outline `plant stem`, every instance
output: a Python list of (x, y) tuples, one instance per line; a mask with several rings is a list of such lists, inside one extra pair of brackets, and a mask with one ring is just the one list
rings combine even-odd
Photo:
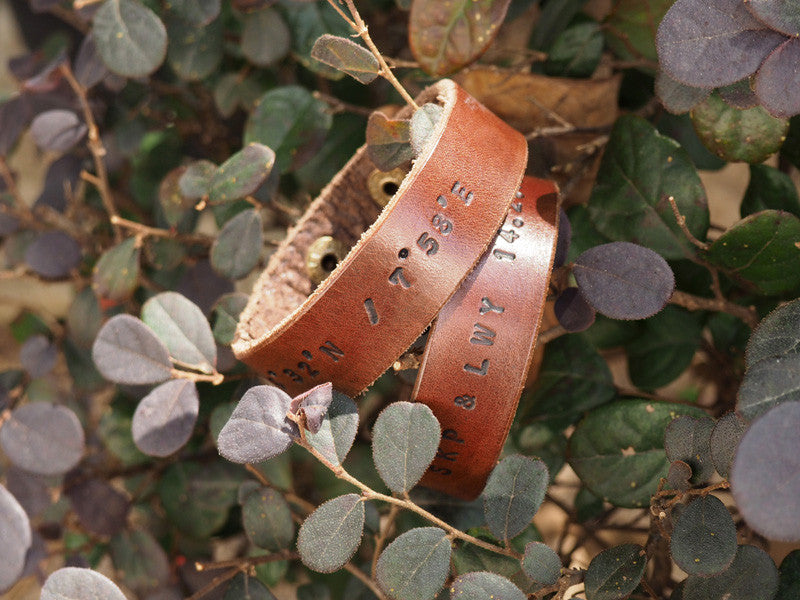
[(675, 290), (670, 298), (669, 303), (681, 306), (691, 311), (698, 310), (704, 310), (724, 312), (740, 319), (744, 322), (752, 329), (758, 324), (758, 317), (757, 313), (753, 307), (746, 307), (732, 302), (723, 297), (711, 298), (696, 296), (679, 290)]
[(195, 243), (209, 246), (213, 243), (212, 239), (204, 235), (178, 234), (169, 230), (152, 227), (114, 215), (110, 219), (111, 223), (134, 231), (140, 234), (147, 236), (165, 238), (172, 238), (191, 243)]
[(356, 32), (359, 37), (361, 37), (378, 62), (380, 68), (379, 75), (383, 77), (394, 87), (409, 106), (416, 110), (420, 108), (398, 80), (368, 33), (368, 28), (354, 4), (354, 0), (344, 0), (345, 3), (353, 19), (347, 17), (337, 4), (337, 0), (328, 0), (328, 2)]
[(406, 509), (416, 513), (447, 532), (451, 536), (472, 544), (492, 552), (518, 559), (523, 558), (519, 553), (509, 548), (504, 548), (476, 538), (455, 528), (419, 506), (412, 501), (383, 494), (375, 491), (351, 475), (340, 465), (335, 465), (330, 462), (304, 439), (296, 441), (339, 478), (351, 484), (361, 490), (364, 500), (380, 500)]
[(344, 567), (347, 571), (357, 578), (372, 591), (379, 600), (387, 600), (387, 598), (373, 580), (359, 569), (349, 562)]
[(99, 131), (90, 106), (86, 90), (76, 79), (68, 63), (64, 63), (59, 67), (61, 72), (76, 95), (82, 108), (86, 124), (88, 128), (88, 147), (93, 157), (97, 179), (93, 182), (97, 185), (103, 206), (111, 219), (114, 231), (115, 241), (118, 243), (122, 241), (122, 233), (119, 226), (113, 223), (114, 217), (118, 217), (110, 187), (104, 158), (106, 154), (106, 150), (100, 138)]
[(668, 200), (675, 216), (676, 220), (684, 235), (692, 244), (702, 250), (708, 250), (708, 244), (702, 242), (697, 239), (688, 228), (686, 221), (686, 217), (681, 214), (674, 197), (669, 195)]
[(171, 371), (171, 375), (176, 378), (180, 378), (187, 379), (194, 382), (209, 382), (216, 386), (224, 382), (224, 376), (222, 373), (216, 372), (209, 374), (194, 373), (174, 368)]

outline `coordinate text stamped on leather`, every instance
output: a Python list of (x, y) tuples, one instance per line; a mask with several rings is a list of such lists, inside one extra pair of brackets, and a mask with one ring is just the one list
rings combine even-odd
[[(442, 444), (423, 484), (467, 499), (478, 495), (502, 449), (528, 369), (543, 308), (555, 245), (558, 196), (552, 183), (527, 177), (519, 189), (527, 157), (525, 140), (448, 79), (425, 91), (419, 102), (439, 100), (445, 110), (428, 143), (382, 213), (367, 190), (368, 177), (375, 169), (363, 147), (316, 199), (270, 260), (241, 318), (233, 348), (236, 356), (293, 396), (328, 380), (343, 392), (358, 395), (393, 363), (434, 320), (414, 393), (416, 400), (430, 405), (442, 425)], [(353, 248), (316, 290), (306, 270), (305, 253), (323, 235)]]

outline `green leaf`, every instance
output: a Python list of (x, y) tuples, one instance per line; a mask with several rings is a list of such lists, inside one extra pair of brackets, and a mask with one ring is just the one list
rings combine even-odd
[(620, 600), (628, 597), (637, 587), (644, 573), (646, 562), (644, 550), (641, 546), (634, 544), (623, 544), (604, 551), (594, 557), (590, 563), (586, 573), (585, 584), (587, 600)]
[(164, 218), (171, 227), (178, 227), (182, 222), (187, 221), (193, 216), (194, 210), (194, 201), (183, 194), (180, 183), (187, 169), (184, 165), (171, 170), (161, 182), (158, 189), (158, 204)]
[(220, 461), (203, 464), (196, 462), (185, 461), (176, 463), (166, 469), (157, 486), (159, 496), (169, 522), (183, 532), (194, 537), (202, 539), (207, 538), (222, 527), (226, 522), (230, 508), (236, 504), (238, 488), (244, 477), (243, 471), (231, 464)]
[(686, 415), (675, 418), (667, 427), (664, 441), (667, 458), (671, 461), (685, 461), (692, 469), (692, 484), (698, 484), (706, 482), (714, 474), (714, 468), (711, 457), (710, 439), (714, 424), (713, 420), (709, 417), (694, 418)]
[(108, 300), (117, 302), (127, 299), (134, 291), (138, 284), (140, 272), (140, 248), (135, 237), (130, 237), (103, 253), (93, 269), (93, 288), (100, 297)]
[(290, 0), (282, 0), (281, 6), (292, 33), (292, 44), (293, 52), (299, 61), (307, 68), (328, 78), (337, 79), (344, 77), (342, 72), (332, 68), (318, 61), (311, 56), (311, 52), (317, 39), (325, 34), (330, 34), (345, 37), (353, 33), (349, 26), (325, 0), (298, 3)]
[(634, 384), (641, 389), (649, 390), (664, 386), (678, 377), (690, 364), (696, 350), (701, 342), (702, 328), (696, 315), (676, 306), (667, 306), (664, 310), (644, 322), (644, 327), (640, 336), (627, 344), (629, 374)]
[(503, 459), (493, 470), (483, 491), (485, 515), (489, 529), (499, 540), (509, 540), (521, 532), (530, 523), (543, 501), (549, 480), (549, 474), (545, 465), (542, 461), (519, 455), (512, 455)]
[(294, 524), (289, 506), (279, 493), (268, 487), (261, 487), (248, 495), (242, 505), (242, 519), (244, 530), (251, 542), (258, 547), (275, 552), (289, 548), (294, 538)]
[(312, 570), (324, 573), (328, 573), (338, 570), (348, 562), (360, 545), (362, 536), (365, 517), (364, 503), (358, 494), (347, 494), (333, 499), (319, 506), (304, 522), (299, 531), (297, 545), (303, 563)]
[(170, 0), (169, 6), (171, 10), (184, 19), (199, 27), (205, 26), (210, 23), (219, 16), (221, 7), (221, 0)]
[(522, 568), (529, 577), (536, 582), (544, 586), (554, 585), (558, 580), (560, 576), (562, 565), (561, 561), (558, 555), (552, 548), (541, 542), (531, 542), (526, 545), (524, 555), (522, 561)]
[(317, 39), (311, 51), (311, 56), (317, 60), (349, 75), (363, 84), (368, 84), (376, 78), (380, 70), (380, 66), (377, 59), (369, 50), (347, 38), (328, 34), (324, 34)]
[(275, 153), (268, 147), (259, 143), (251, 142), (241, 150), (233, 155), (220, 166), (211, 178), (208, 193), (210, 202), (216, 204), (236, 200), (252, 194), (264, 183), (271, 173), (275, 160)]
[(674, 527), (670, 543), (670, 550), (674, 561), (682, 569), (692, 575), (712, 575), (726, 569), (733, 561), (737, 551), (736, 527), (728, 510), (720, 500), (713, 496), (704, 496), (694, 500), (679, 513), (674, 521)]
[(561, 469), (565, 462), (567, 439), (559, 427), (547, 422), (539, 422), (524, 426), (518, 431), (515, 441), (517, 449), (524, 455), (537, 457), (545, 463), (552, 479)]
[(746, 368), (750, 369), (758, 362), (766, 359), (777, 358), (787, 355), (800, 353), (800, 298), (777, 308), (766, 316), (759, 324), (753, 332), (748, 343), (745, 358)]
[(657, 61), (655, 42), (656, 29), (663, 16), (672, 4), (673, 0), (618, 0), (605, 22), (606, 41), (615, 54), (621, 58), (627, 60), (646, 59), (653, 62)]
[(599, 63), (605, 41), (599, 25), (595, 20), (587, 19), (578, 22), (570, 26), (558, 35), (549, 51), (544, 67), (545, 73), (552, 76), (572, 77), (577, 78), (590, 77)]
[(389, 171), (405, 163), (414, 157), (414, 151), (410, 142), (410, 120), (403, 120), (389, 119), (382, 112), (376, 111), (370, 115), (367, 125), (366, 131), (367, 153), (371, 161), (382, 171)]
[(773, 210), (767, 210), (747, 216), (722, 234), (708, 249), (707, 258), (711, 263), (726, 270), (733, 276), (754, 288), (757, 293), (765, 295), (773, 295), (797, 289), (800, 284), (800, 271), (796, 267), (800, 258), (800, 248), (796, 244), (800, 238), (800, 218), (786, 212)]
[(158, 68), (165, 58), (167, 47), (167, 33), (163, 23), (153, 11), (136, 0), (106, 0), (94, 15), (92, 33), (98, 53), (105, 64), (113, 72), (126, 77), (140, 77), (147, 76)]
[(103, 316), (96, 296), (88, 286), (78, 293), (70, 306), (66, 323), (69, 334), (74, 343), (81, 348), (90, 348), (103, 323)]
[(705, 191), (689, 156), (676, 142), (660, 134), (651, 124), (639, 117), (628, 115), (619, 118), (613, 128), (601, 164), (595, 187), (592, 192), (588, 208), (592, 221), (599, 232), (614, 241), (628, 241), (649, 247), (668, 259), (693, 258), (697, 250), (688, 240), (678, 225), (667, 198), (672, 196), (691, 233), (698, 239), (704, 239), (708, 228), (709, 216)]
[(395, 600), (431, 600), (441, 589), (444, 584), (450, 568), (451, 546), (445, 532), (437, 527), (413, 528), (397, 537), (381, 554), (377, 562), (376, 579), (382, 590)]
[(780, 149), (789, 128), (789, 121), (771, 116), (762, 106), (742, 110), (731, 106), (722, 100), (718, 94), (713, 93), (692, 110), (691, 116), (696, 131), (701, 140), (708, 149), (721, 158), (730, 162), (741, 161), (752, 163), (760, 163)]
[(258, 99), (264, 92), (264, 86), (255, 75), (242, 79), (241, 74), (236, 72), (225, 74), (218, 79), (213, 90), (214, 101), (221, 116), (228, 119), (240, 108), (249, 113), (255, 105)]
[(778, 588), (778, 572), (772, 559), (762, 549), (749, 545), (744, 545), (739, 548), (733, 563), (724, 572), (707, 577), (691, 576), (685, 581), (682, 600), (773, 600)]
[(568, 456), (570, 464), (581, 479), (592, 492), (616, 506), (633, 507), (648, 506), (651, 497), (656, 491), (659, 479), (666, 476), (669, 468), (669, 462), (663, 449), (663, 436), (665, 428), (672, 419), (681, 414), (700, 417), (705, 414), (702, 410), (684, 405), (634, 399), (618, 401), (591, 411), (577, 426), (570, 440)]
[[(526, 574), (521, 565), (520, 561), (510, 557), (497, 554), (474, 545), (467, 543), (457, 547), (453, 554), (453, 566), (456, 574), (463, 574), (476, 571), (489, 571), (503, 576), (527, 593), (533, 592), (542, 586), (537, 583), (533, 582)], [(478, 534), (479, 539), (489, 538), (488, 534)], [(497, 542), (494, 537), (486, 541)]]
[(420, 66), (430, 75), (441, 76), (451, 73), (471, 63), (484, 53), (492, 42), (506, 15), (510, 0), (458, 0), (444, 4), (429, 0), (413, 0), (409, 23), (409, 39), (411, 50)]
[(272, 89), (261, 97), (246, 124), (244, 134), (245, 143), (257, 142), (272, 148), (276, 154), (275, 165), (280, 172), (296, 169), (307, 161), (321, 145), (331, 125), (332, 117), (325, 103), (315, 98), (304, 88), (292, 85)]
[(102, 375), (108, 380), (123, 384), (136, 385), (160, 383), (170, 378), (172, 365), (167, 348), (152, 331), (140, 320), (130, 315), (122, 314), (113, 317), (103, 326), (97, 336), (92, 349), (92, 356), (95, 364)]
[(189, 164), (180, 176), (179, 185), (180, 191), (185, 198), (193, 200), (199, 199), (209, 194), (210, 187), (212, 179), (217, 173), (217, 166), (213, 163), (207, 160), (199, 160)]
[(276, 600), (275, 597), (263, 583), (254, 577), (250, 577), (244, 573), (240, 573), (232, 580), (225, 593), (223, 600)]
[(297, 588), (297, 600), (332, 600), (332, 596), (331, 591), (326, 584), (319, 582), (303, 584)]
[(241, 292), (236, 292), (221, 296), (217, 301), (213, 309), (214, 318), (212, 332), (217, 343), (225, 346), (230, 345), (233, 341), (240, 314), (244, 309), (247, 303), (249, 297), (245, 294)]
[(187, 255), (187, 247), (180, 241), (174, 238), (164, 238), (153, 236), (149, 236), (144, 243), (144, 252), (147, 262), (158, 271), (169, 271), (178, 268), (183, 262)]
[(791, 600), (800, 596), (800, 550), (794, 550), (786, 555), (780, 566), (780, 573), (779, 588), (774, 600)]
[(527, 597), (519, 588), (506, 578), (494, 573), (485, 572), (473, 572), (461, 575), (454, 580), (450, 588), (451, 600), (484, 600), (488, 598), (495, 600), (525, 600)]
[(277, 10), (271, 7), (243, 14), (243, 29), (241, 41), (241, 50), (247, 60), (257, 66), (270, 66), (282, 58), (290, 51), (291, 34), (285, 22)]
[(366, 120), (362, 115), (341, 112), (333, 116), (332, 125), (329, 133), (319, 151), (301, 167), (295, 171), (295, 177), (311, 196), (322, 190), (342, 168), (349, 159), (364, 143)]
[[(111, 558), (116, 569), (120, 574), (122, 583), (135, 592), (140, 593), (153, 590), (166, 585), (170, 578), (170, 566), (168, 556), (150, 532), (142, 530), (124, 531), (111, 538), (110, 547)], [(83, 597), (84, 592), (77, 597)]]
[(217, 19), (201, 27), (179, 17), (173, 17), (168, 19), (166, 23), (169, 40), (167, 59), (168, 63), (178, 76), (182, 79), (191, 81), (203, 79), (216, 71), (223, 57), (223, 29), (221, 19)]
[(523, 412), (520, 417), (520, 421), (543, 420), (565, 426), (577, 421), (584, 412), (611, 401), (617, 395), (608, 365), (592, 346), (586, 342), (586, 337), (578, 334), (560, 337), (547, 345), (543, 362), (533, 388), (524, 394), (521, 403)]
[(309, 443), (315, 448), (330, 462), (335, 465), (340, 465), (345, 459), (353, 443), (358, 429), (359, 417), (355, 402), (344, 394), (334, 390), (332, 400), (328, 408), (327, 413), (320, 429), (317, 433), (306, 431), (306, 437)]
[(429, 407), (422, 403), (394, 402), (381, 412), (376, 421), (373, 431), (373, 456), (376, 467), (382, 479), (392, 491), (400, 493), (409, 491), (421, 478), (434, 458), (439, 445), (441, 432), (438, 421)]
[(227, 222), (212, 245), (210, 259), (211, 265), (220, 275), (234, 279), (240, 279), (248, 275), (259, 262), (263, 243), (263, 222), (259, 211), (255, 209), (248, 209), (238, 214)]
[(410, 121), (409, 134), (411, 146), (417, 156), (423, 152), (437, 125), (440, 120), (444, 110), (442, 106), (434, 103), (426, 103), (415, 111)]
[(217, 351), (209, 323), (200, 308), (184, 296), (175, 292), (164, 292), (152, 297), (143, 305), (141, 316), (143, 322), (154, 332), (167, 348), (171, 357), (178, 362), (205, 373), (213, 373), (216, 365)]
[(66, 600), (84, 597), (102, 598), (106, 600), (124, 600), (126, 597), (116, 584), (105, 576), (88, 568), (65, 567), (57, 570), (49, 576), (42, 587), (41, 600)]
[(789, 212), (800, 217), (800, 199), (797, 188), (789, 175), (771, 166), (764, 164), (750, 164), (750, 180), (740, 207), (740, 213), (742, 217), (761, 211), (771, 209)]
[(717, 472), (724, 478), (729, 478), (730, 468), (739, 442), (747, 427), (747, 423), (737, 412), (729, 412), (718, 420), (713, 429), (710, 440), (710, 449), (712, 461)]
[(101, 418), (97, 432), (99, 437), (111, 455), (118, 460), (123, 466), (130, 467), (143, 464), (151, 460), (136, 447), (132, 435), (132, 416), (124, 412), (116, 403), (112, 403), (111, 407)]

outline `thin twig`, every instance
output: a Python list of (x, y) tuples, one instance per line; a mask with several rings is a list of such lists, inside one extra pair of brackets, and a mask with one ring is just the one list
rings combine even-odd
[(344, 569), (360, 580), (364, 585), (368, 587), (379, 600), (388, 600), (387, 598), (372, 579), (351, 563), (344, 564)]
[(345, 3), (351, 15), (352, 19), (347, 17), (338, 5), (336, 0), (328, 0), (328, 2), (355, 31), (358, 36), (362, 39), (375, 57), (379, 64), (379, 75), (383, 77), (395, 88), (408, 105), (416, 111), (419, 107), (414, 100), (397, 79), (381, 53), (369, 35), (368, 28), (357, 9), (353, 0), (344, 0)]
[(754, 307), (746, 307), (730, 301), (724, 298), (709, 298), (693, 295), (679, 290), (675, 290), (670, 298), (669, 303), (685, 308), (691, 311), (700, 310), (705, 310), (723, 312), (734, 316), (740, 319), (752, 329), (758, 324), (758, 316)]
[(195, 562), (195, 571), (204, 571), (217, 570), (229, 568), (237, 568), (240, 570), (245, 570), (249, 567), (261, 564), (286, 560), (296, 560), (300, 558), (299, 553), (283, 550), (276, 553), (256, 556), (238, 558), (229, 560), (212, 562)]
[(194, 382), (207, 382), (218, 385), (224, 382), (225, 377), (222, 373), (216, 372), (209, 374), (194, 373), (174, 368), (171, 371), (171, 375), (175, 378), (187, 379)]
[(391, 534), (394, 523), (396, 518), (401, 508), (397, 505), (392, 505), (385, 521), (381, 524), (379, 532), (375, 535), (375, 547), (372, 560), (371, 569), (371, 574), (374, 579), (376, 575), (377, 564), (379, 556), (387, 539)]
[(325, 466), (333, 472), (335, 476), (347, 482), (360, 489), (364, 500), (379, 500), (402, 507), (421, 516), (430, 522), (446, 531), (449, 535), (492, 552), (518, 559), (522, 558), (521, 554), (511, 549), (504, 548), (476, 538), (457, 529), (409, 500), (386, 495), (375, 491), (347, 472), (342, 466), (333, 464), (305, 440), (301, 438), (295, 442), (303, 447)]
[(347, 112), (368, 117), (372, 114), (373, 110), (368, 108), (348, 103), (328, 94), (319, 91), (315, 91), (311, 94), (316, 98), (323, 101), (329, 105), (334, 113)]
[(111, 223), (147, 236), (165, 238), (171, 238), (191, 243), (195, 243), (209, 246), (213, 243), (213, 239), (207, 236), (196, 234), (180, 234), (169, 230), (152, 227), (114, 215), (110, 218)]
[(559, 324), (540, 333), (536, 341), (541, 344), (546, 344), (563, 335), (569, 333), (563, 326)]
[(695, 246), (703, 250), (708, 250), (708, 244), (702, 242), (697, 239), (688, 228), (686, 221), (686, 217), (681, 214), (674, 197), (669, 195), (668, 200), (669, 202), (678, 224), (686, 238)]
[(242, 568), (234, 568), (229, 571), (218, 576), (213, 579), (199, 590), (191, 595), (185, 600), (197, 600), (213, 591), (223, 583), (231, 579), (241, 572), (242, 572)]
[[(103, 205), (110, 218), (119, 217), (114, 204), (106, 167), (104, 160), (106, 150), (100, 137), (99, 130), (90, 106), (86, 90), (76, 79), (68, 63), (63, 63), (59, 68), (78, 99), (83, 111), (84, 119), (88, 129), (88, 147), (94, 159), (97, 180), (92, 182), (96, 184)], [(112, 223), (116, 243), (122, 242), (122, 232), (119, 226)]]

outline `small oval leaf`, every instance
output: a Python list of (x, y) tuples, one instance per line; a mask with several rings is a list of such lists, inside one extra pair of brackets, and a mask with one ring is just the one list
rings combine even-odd
[(25, 261), (32, 270), (41, 276), (48, 279), (62, 278), (68, 276), (72, 270), (79, 266), (82, 256), (81, 247), (73, 238), (63, 232), (53, 231), (39, 234), (25, 250)]
[(772, 600), (778, 588), (778, 571), (769, 555), (759, 548), (749, 545), (739, 546), (736, 556), (730, 567), (718, 574), (706, 577), (691, 576), (685, 580), (682, 600)]
[(106, 379), (118, 383), (134, 385), (159, 383), (170, 378), (172, 366), (168, 350), (153, 332), (140, 320), (130, 315), (123, 314), (114, 316), (102, 327), (95, 340), (92, 350), (92, 358), (99, 371)]
[(573, 271), (581, 293), (594, 308), (606, 316), (617, 319), (643, 319), (651, 316), (663, 308), (671, 296), (675, 286), (674, 274), (662, 256), (648, 248), (627, 242), (615, 242), (594, 247), (581, 254), (576, 261)]
[(367, 124), (366, 133), (367, 153), (371, 161), (382, 171), (389, 171), (405, 163), (414, 157), (414, 151), (410, 142), (410, 121), (401, 119), (389, 119), (382, 112), (376, 111), (370, 115)]
[(12, 586), (22, 574), (25, 564), (26, 554), (32, 543), (32, 535), (29, 519), (23, 508), (16, 499), (4, 486), (0, 485), (0, 536), (4, 542), (0, 545), (0, 592), (4, 592)]
[(697, 484), (705, 482), (713, 475), (714, 470), (711, 458), (710, 439), (714, 424), (711, 418), (707, 417), (696, 418), (684, 415), (676, 418), (668, 425), (665, 434), (665, 449), (667, 457), (670, 461), (684, 461), (692, 468), (692, 483)]
[(619, 600), (627, 597), (636, 589), (644, 573), (646, 562), (644, 548), (635, 544), (623, 544), (604, 551), (594, 557), (590, 563), (585, 576), (585, 586), (587, 600)]
[(485, 572), (472, 572), (461, 575), (454, 580), (450, 588), (451, 600), (484, 600), (488, 598), (495, 600), (526, 600), (527, 596), (519, 588), (506, 578), (494, 573), (483, 571)]
[(324, 573), (336, 571), (349, 561), (357, 549), (361, 542), (365, 517), (364, 503), (358, 494), (347, 494), (333, 499), (319, 506), (304, 522), (299, 531), (297, 545), (303, 563), (312, 570)]
[(32, 336), (25, 341), (20, 351), (20, 363), (32, 378), (42, 377), (51, 371), (55, 365), (58, 355), (58, 348), (44, 335), (38, 334)]
[(719, 419), (715, 425), (711, 435), (710, 443), (711, 457), (715, 468), (720, 475), (725, 478), (729, 477), (730, 469), (738, 444), (747, 427), (747, 422), (735, 412), (730, 412)]
[(83, 526), (90, 532), (103, 536), (111, 536), (117, 534), (125, 527), (127, 518), (131, 505), (127, 495), (117, 490), (104, 480), (98, 479), (84, 479), (79, 476), (77, 482), (73, 483), (68, 481), (64, 491)]
[(376, 420), (373, 432), (373, 456), (376, 467), (381, 477), (391, 490), (397, 492), (407, 492), (421, 479), (434, 457), (439, 445), (441, 431), (437, 420), (430, 408), (423, 404), (406, 402), (395, 402), (382, 411)]
[(286, 417), (292, 399), (286, 393), (273, 386), (262, 385), (250, 388), (244, 395), (220, 433), (217, 441), (220, 454), (231, 461), (242, 464), (260, 462), (281, 454), (289, 448), (298, 433), (297, 426)]
[(159, 457), (168, 456), (182, 447), (190, 439), (199, 411), (199, 399), (195, 383), (185, 379), (177, 379), (162, 383), (141, 400), (133, 416), (132, 434), (137, 447), (147, 455)]
[(232, 279), (240, 279), (248, 275), (259, 262), (263, 241), (263, 223), (259, 211), (255, 209), (249, 209), (240, 213), (228, 221), (220, 232), (211, 249), (210, 261), (212, 266), (219, 274)]
[(522, 561), (522, 567), (526, 575), (538, 584), (545, 586), (554, 585), (559, 579), (562, 566), (561, 560), (558, 555), (552, 548), (541, 542), (531, 542), (526, 545), (524, 555)]
[(85, 448), (85, 438), (83, 428), (75, 413), (66, 407), (44, 402), (35, 402), (20, 406), (11, 412), (10, 416), (0, 430), (0, 445), (8, 458), (15, 466), (30, 472), (42, 475), (57, 475), (65, 473), (76, 465), (82, 458)]
[(364, 47), (349, 39), (328, 34), (324, 34), (317, 39), (311, 51), (311, 57), (349, 75), (363, 84), (368, 84), (376, 78), (380, 70), (380, 65), (374, 55)]
[(306, 436), (309, 443), (315, 448), (332, 464), (337, 465), (343, 462), (352, 446), (358, 429), (359, 417), (355, 402), (344, 394), (334, 391), (333, 397), (321, 426), (317, 432), (306, 431)]
[(99, 55), (111, 71), (126, 77), (140, 77), (147, 76), (158, 68), (166, 57), (167, 43), (167, 34), (163, 23), (153, 11), (136, 0), (106, 0), (94, 15), (92, 33)]
[(289, 506), (279, 493), (269, 487), (262, 487), (250, 493), (242, 504), (242, 518), (244, 530), (251, 542), (258, 547), (275, 552), (289, 548), (294, 538), (294, 524)]
[(493, 469), (483, 493), (484, 499), (484, 511), (489, 529), (499, 540), (509, 540), (524, 530), (531, 521), (541, 505), (549, 482), (549, 474), (546, 466), (542, 461), (519, 455), (512, 455), (505, 458)]
[(74, 567), (65, 567), (53, 572), (44, 583), (41, 593), (41, 600), (72, 600), (85, 597), (100, 598), (107, 600), (126, 600), (125, 596), (116, 584), (105, 576), (90, 569)]
[(217, 168), (209, 183), (209, 201), (213, 203), (220, 203), (236, 200), (252, 194), (258, 189), (271, 173), (275, 160), (275, 153), (268, 147), (259, 143), (251, 142)]
[(381, 554), (377, 562), (376, 579), (381, 588), (395, 600), (430, 600), (440, 591), (444, 584), (450, 568), (451, 546), (444, 530), (434, 527), (412, 529), (397, 537)]
[(172, 359), (194, 369), (207, 373), (213, 373), (217, 357), (216, 345), (208, 321), (198, 306), (177, 292), (164, 292), (150, 298), (143, 306), (141, 316), (142, 320), (166, 346)]
[(734, 559), (737, 549), (736, 527), (728, 510), (720, 500), (713, 496), (705, 496), (694, 500), (680, 512), (674, 522), (674, 527), (670, 543), (670, 549), (674, 562), (687, 573), (695, 575), (710, 575), (721, 572), (729, 566)]
[(286, 55), (290, 49), (291, 33), (281, 15), (273, 7), (267, 7), (260, 10), (247, 13), (243, 18), (243, 29), (241, 41), (241, 48), (244, 55), (251, 63), (261, 67), (271, 65)]
[(100, 297), (113, 301), (122, 301), (132, 295), (138, 283), (140, 271), (140, 248), (136, 238), (132, 237), (127, 239), (103, 253), (93, 269), (93, 288)]
[(87, 131), (87, 127), (72, 110), (54, 109), (38, 114), (33, 120), (30, 127), (31, 133), (38, 147), (43, 150), (62, 153), (68, 151), (84, 137)]

